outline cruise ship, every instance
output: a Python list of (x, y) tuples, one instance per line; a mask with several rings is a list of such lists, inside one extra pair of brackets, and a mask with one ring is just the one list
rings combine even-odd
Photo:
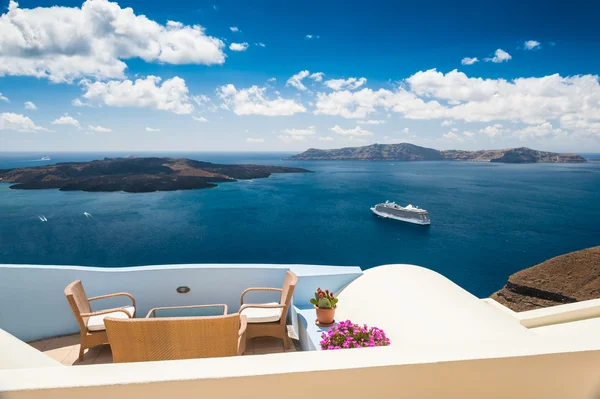
[(410, 204), (405, 207), (400, 206), (393, 202), (386, 201), (385, 203), (381, 203), (376, 205), (370, 209), (377, 215), (381, 217), (393, 219), (421, 225), (430, 225), (430, 220), (429, 215), (427, 211), (419, 208)]

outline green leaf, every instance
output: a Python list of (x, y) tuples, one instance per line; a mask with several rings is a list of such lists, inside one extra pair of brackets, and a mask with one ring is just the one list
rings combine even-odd
[(315, 298), (311, 298), (310, 301), (311, 304), (316, 305), (317, 305), (317, 300)]

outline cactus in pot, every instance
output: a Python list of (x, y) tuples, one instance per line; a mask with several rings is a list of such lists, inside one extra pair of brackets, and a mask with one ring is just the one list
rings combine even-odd
[(335, 310), (337, 306), (338, 300), (334, 295), (334, 293), (327, 290), (323, 291), (319, 287), (315, 293), (315, 297), (310, 299), (311, 304), (313, 304), (316, 310), (317, 316), (317, 321), (319, 324), (326, 325), (332, 324), (334, 322)]

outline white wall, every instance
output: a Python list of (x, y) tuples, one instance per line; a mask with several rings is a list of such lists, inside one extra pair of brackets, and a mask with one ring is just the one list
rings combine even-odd
[[(137, 301), (137, 317), (144, 317), (152, 307), (219, 303), (227, 303), (230, 313), (238, 311), (240, 294), (248, 287), (282, 287), (286, 270), (291, 269), (299, 274), (299, 281), (294, 298), (295, 303), (301, 304), (308, 301), (314, 291), (315, 277), (323, 283), (338, 289), (361, 274), (361, 269), (354, 267), (313, 266), (297, 265), (171, 265), (122, 268), (104, 268), (65, 266), (0, 265), (0, 327), (22, 340), (27, 341), (76, 332), (78, 328), (64, 295), (64, 289), (71, 281), (81, 279), (89, 297), (123, 291), (131, 293)], [(96, 309), (117, 306), (127, 303), (127, 298), (115, 300), (98, 301)], [(247, 301), (263, 301), (276, 299), (272, 293), (248, 295)], [(190, 287), (191, 291), (185, 295), (177, 293), (176, 288), (183, 285)]]

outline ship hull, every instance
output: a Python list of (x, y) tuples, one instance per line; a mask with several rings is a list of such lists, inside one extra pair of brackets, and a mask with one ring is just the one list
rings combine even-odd
[(423, 225), (430, 225), (430, 221), (429, 220), (423, 221), (425, 220), (419, 220), (415, 219), (405, 218), (398, 216), (393, 215), (380, 212), (373, 207), (371, 208), (370, 208), (374, 214), (381, 217), (386, 218), (397, 220), (414, 224)]

